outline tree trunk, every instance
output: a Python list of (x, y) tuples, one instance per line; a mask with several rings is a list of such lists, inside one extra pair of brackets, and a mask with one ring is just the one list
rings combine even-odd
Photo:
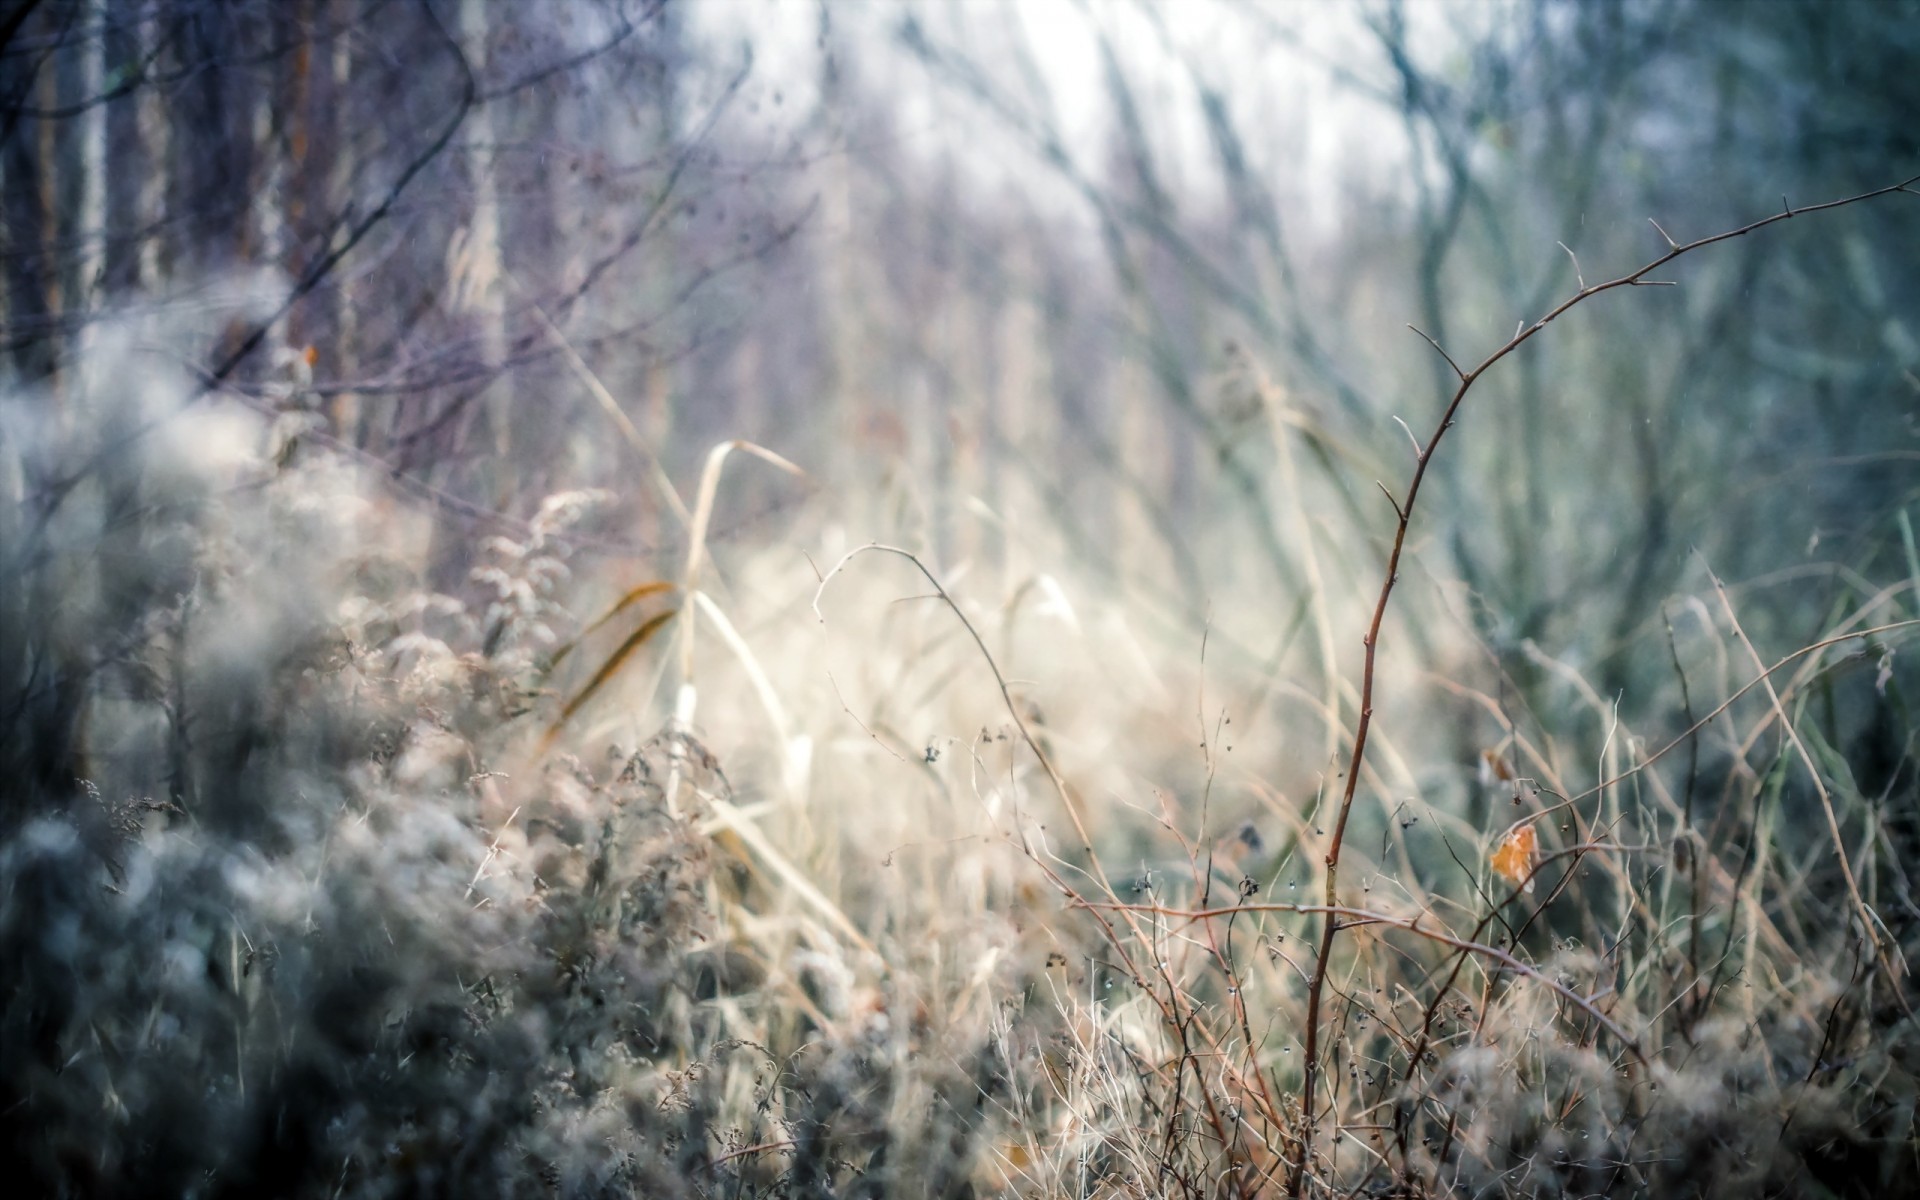
[(41, 67), (48, 57), (42, 42), (52, 34), (45, 10), (29, 14), (0, 55), (0, 262), (4, 263), (7, 303), (6, 346), (17, 381), (32, 384), (53, 374), (57, 349), (48, 336), (53, 303), (47, 243), (49, 231), (40, 146), (44, 123), (24, 110), (40, 105)]
[[(136, 88), (107, 102), (105, 109), (104, 229), (101, 286), (108, 295), (133, 291), (142, 284), (141, 258), (149, 235), (146, 225), (148, 218), (142, 199), (152, 157), (141, 134), (139, 117), (144, 89)], [(142, 69), (143, 37), (140, 0), (105, 0), (104, 15), (102, 88), (109, 92), (130, 83)]]

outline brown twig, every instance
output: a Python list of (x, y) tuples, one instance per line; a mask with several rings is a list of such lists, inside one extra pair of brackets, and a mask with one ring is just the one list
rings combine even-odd
[[(1102, 909), (1119, 911), (1135, 941), (1152, 949), (1153, 936), (1139, 925), (1138, 913), (1122, 904), (1092, 840), (1079, 803), (1061, 772), (1034, 734), (1002, 670), (978, 630), (931, 569), (912, 551), (879, 543), (869, 543), (845, 553), (820, 579), (812, 604), (816, 618), (826, 623), (819, 604), (828, 586), (856, 558), (867, 553), (885, 553), (907, 560), (934, 589), (939, 600), (952, 612), (976, 646), (991, 671), (1005, 708), (1025, 743), (1042, 768), (1084, 847), (1093, 880), (1112, 903), (1089, 902), (1022, 837), (1027, 856), (1045, 873), (1050, 884), (1059, 889), (1069, 905), (1095, 912), (1104, 936), (1130, 978), (1145, 991), (1181, 1042), (1175, 1089), (1188, 1061), (1196, 1055), (1187, 1040), (1197, 1023), (1197, 1011), (1191, 999), (1183, 995), (1163, 954), (1153, 954), (1154, 971), (1143, 971), (1117, 929), (1101, 913)], [(1236, 1122), (1221, 1109), (1221, 1101), (1203, 1081), (1199, 1089), (1209, 1123), (1223, 1146), (1230, 1146)], [(1209, 1030), (1200, 1029), (1210, 1052), (1225, 1059)], [(1151, 973), (1168, 985), (1165, 998), (1148, 982)]]
[(1289, 913), (1326, 916), (1342, 929), (1370, 925), (1383, 925), (1402, 930), (1465, 953), (1482, 956), (1516, 974), (1541, 984), (1585, 1013), (1610, 1034), (1642, 1065), (1650, 1065), (1637, 1040), (1597, 1007), (1593, 999), (1584, 996), (1499, 947), (1451, 934), (1435, 926), (1422, 924), (1423, 914), (1408, 918), (1350, 906), (1279, 903), (1242, 904), (1206, 909), (1181, 909), (1160, 905), (1081, 902), (1084, 907), (1113, 909), (1198, 922), (1243, 913)]
[[(1386, 611), (1396, 583), (1419, 494), (1441, 439), (1453, 425), (1466, 395), (1484, 374), (1572, 308), (1601, 293), (1625, 287), (1665, 285), (1647, 277), (1677, 258), (1701, 248), (1740, 237), (1794, 216), (1834, 209), (1895, 193), (1908, 192), (1920, 175), (1899, 183), (1843, 199), (1782, 211), (1738, 228), (1678, 245), (1667, 235), (1668, 250), (1636, 270), (1601, 283), (1580, 286), (1573, 295), (1530, 324), (1521, 324), (1515, 334), (1470, 370), (1459, 374), (1460, 381), (1432, 434), (1417, 453), (1415, 467), (1397, 511), (1397, 523), (1382, 585), (1365, 635), (1359, 711), (1342, 797), (1325, 857), (1324, 923), (1309, 988), (1301, 1108), (1300, 1155), (1288, 1184), (1291, 1196), (1302, 1195), (1313, 1150), (1315, 1090), (1318, 1082), (1320, 1009), (1341, 912), (1336, 893), (1341, 851), (1358, 786), (1372, 720), (1378, 644)], [(1451, 366), (1453, 359), (1434, 343)]]

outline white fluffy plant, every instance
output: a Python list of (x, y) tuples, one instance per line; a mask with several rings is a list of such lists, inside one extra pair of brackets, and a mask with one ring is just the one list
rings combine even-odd
[(613, 494), (601, 488), (560, 492), (545, 498), (520, 539), (494, 535), (481, 544), (487, 561), (472, 571), (473, 582), (490, 592), (484, 619), (486, 652), (491, 656), (507, 656), (531, 662), (530, 655), (556, 647), (560, 639), (556, 627), (569, 619), (568, 611), (554, 598), (558, 588), (572, 577), (567, 561), (571, 547), (564, 534), (594, 510), (614, 500)]

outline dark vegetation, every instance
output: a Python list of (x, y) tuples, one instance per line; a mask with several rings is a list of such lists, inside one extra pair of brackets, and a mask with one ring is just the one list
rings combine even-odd
[(1915, 629), (1920, 629), (1920, 334), (1914, 329), (1917, 5), (1672, 1), (1184, 7), (1115, 3), (1043, 8), (692, 5), (624, 0), (25, 0), (0, 9), (0, 1108), (0, 1179), (42, 1196), (1898, 1196), (1920, 1187)]

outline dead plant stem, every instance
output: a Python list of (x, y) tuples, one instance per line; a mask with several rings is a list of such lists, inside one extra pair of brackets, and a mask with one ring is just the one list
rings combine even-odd
[[(1682, 244), (1661, 232), (1669, 250), (1634, 271), (1594, 285), (1584, 285), (1533, 323), (1524, 326), (1471, 370), (1463, 371), (1438, 343), (1434, 343), (1460, 381), (1431, 436), (1417, 448), (1414, 469), (1402, 499), (1395, 505), (1396, 525), (1384, 577), (1363, 642), (1364, 652), (1357, 723), (1342, 796), (1325, 856), (1324, 921), (1308, 993), (1301, 1103), (1300, 1157), (1289, 1180), (1289, 1194), (1302, 1196), (1314, 1145), (1315, 1095), (1319, 1071), (1320, 1012), (1336, 934), (1340, 928), (1337, 883), (1342, 846), (1355, 799), (1372, 722), (1378, 645), (1389, 600), (1394, 590), (1419, 496), (1440, 442), (1454, 424), (1465, 397), (1479, 378), (1569, 310), (1600, 293), (1626, 287), (1667, 285), (1671, 282), (1648, 279), (1652, 273), (1693, 250), (1737, 238), (1799, 215), (1835, 209), (1894, 193), (1908, 192), (1920, 175), (1893, 185), (1854, 196), (1797, 209), (1785, 204), (1780, 212), (1737, 228)], [(1612, 1022), (1593, 1010), (1610, 1031), (1617, 1031)]]

